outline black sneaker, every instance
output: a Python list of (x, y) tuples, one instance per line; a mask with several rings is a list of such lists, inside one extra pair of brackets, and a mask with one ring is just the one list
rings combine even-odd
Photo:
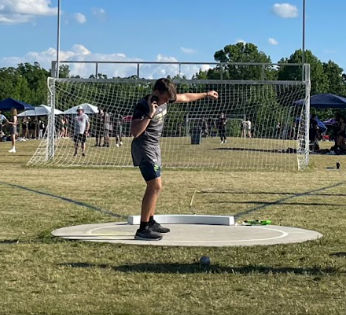
[(162, 233), (166, 233), (170, 232), (170, 229), (168, 228), (166, 228), (160, 225), (158, 222), (154, 221), (153, 223), (149, 225), (149, 229), (150, 229), (155, 232)]
[(85, 157), (85, 153), (82, 153), (82, 156)]
[(158, 241), (162, 239), (162, 235), (158, 233), (155, 232), (149, 228), (145, 228), (147, 229), (141, 230), (138, 229), (135, 235), (135, 239), (139, 240), (150, 241)]
[(77, 152), (75, 152), (73, 156), (77, 156)]

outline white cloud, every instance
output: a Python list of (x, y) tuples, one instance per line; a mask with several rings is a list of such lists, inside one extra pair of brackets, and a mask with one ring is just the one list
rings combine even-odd
[[(144, 61), (138, 58), (132, 58), (123, 53), (104, 54), (99, 52), (92, 52), (85, 46), (76, 44), (70, 50), (60, 51), (60, 61), (67, 61), (131, 61), (135, 63), (131, 64), (122, 64), (100, 63), (98, 67), (99, 73), (105, 74), (109, 77), (126, 77), (136, 75), (137, 71), (137, 62)], [(140, 76), (149, 79), (155, 79), (160, 77), (173, 76), (180, 74), (190, 78), (200, 70), (207, 70), (211, 68), (209, 64), (201, 65), (182, 65), (180, 68), (178, 64), (142, 64), (140, 67)], [(51, 68), (51, 61), (56, 60), (56, 48), (50, 48), (40, 52), (29, 52), (25, 55), (21, 57), (9, 57), (0, 59), (0, 67), (16, 67), (19, 63), (23, 63), (27, 62), (31, 63), (38, 62), (41, 66), (47, 70)], [(92, 63), (69, 63), (71, 75), (78, 75), (82, 77), (87, 78), (96, 71), (96, 65)], [(166, 56), (158, 54), (155, 61), (162, 62), (179, 62), (174, 56)]]
[(269, 44), (272, 45), (277, 46), (279, 44), (277, 40), (273, 38), (269, 38), (268, 41)]
[(198, 52), (195, 50), (195, 49), (183, 47), (180, 47), (180, 50), (185, 53), (188, 54), (194, 54)]
[(51, 3), (50, 0), (0, 0), (0, 24), (15, 24), (26, 23), (31, 21), (37, 16), (42, 16), (57, 15), (57, 8), (50, 7)]
[(91, 11), (93, 15), (97, 17), (97, 18), (101, 20), (105, 20), (107, 18), (107, 14), (105, 10), (102, 8), (92, 8)]
[(81, 13), (75, 13), (74, 16), (75, 20), (79, 23), (82, 24), (86, 22), (86, 17)]
[(246, 41), (242, 39), (236, 39), (236, 43), (241, 43), (246, 44)]
[(298, 8), (294, 5), (292, 5), (288, 3), (283, 3), (279, 4), (279, 3), (274, 4), (274, 5), (272, 9), (274, 13), (275, 14), (280, 17), (283, 18), (294, 18), (298, 17)]

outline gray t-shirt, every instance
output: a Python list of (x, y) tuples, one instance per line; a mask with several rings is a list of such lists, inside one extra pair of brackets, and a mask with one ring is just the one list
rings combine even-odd
[(0, 124), (4, 124), (2, 123), (8, 120), (7, 119), (4, 115), (0, 114)]
[(108, 130), (112, 129), (110, 127), (110, 116), (109, 114), (105, 112), (104, 115), (104, 130)]
[(80, 134), (84, 134), (86, 130), (87, 121), (88, 123), (89, 121), (89, 117), (85, 114), (83, 112), (83, 114), (75, 116), (74, 119), (74, 134), (76, 135)]
[[(149, 123), (145, 131), (138, 137), (133, 139), (131, 149), (132, 157), (134, 166), (138, 166), (144, 163), (149, 163), (155, 165), (161, 166), (161, 152), (159, 144), (159, 140), (161, 136), (164, 125), (164, 119), (167, 113), (167, 103), (161, 105), (157, 108), (153, 118)], [(148, 96), (140, 100), (135, 107), (132, 119), (143, 119), (149, 113)], [(175, 101), (170, 101), (171, 104)]]

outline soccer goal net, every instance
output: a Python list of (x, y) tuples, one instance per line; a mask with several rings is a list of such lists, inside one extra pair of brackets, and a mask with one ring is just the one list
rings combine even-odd
[[(204, 99), (191, 103), (184, 104), (174, 103), (170, 105), (165, 120), (164, 130), (160, 142), (164, 167), (247, 170), (291, 170), (304, 169), (308, 164), (309, 152), (308, 131), (309, 103), (307, 82), (199, 80), (177, 80), (176, 84), (178, 93), (201, 92), (216, 90), (219, 94), (219, 100)], [(43, 165), (61, 166), (130, 167), (132, 163), (130, 148), (132, 139), (130, 128), (134, 106), (137, 101), (152, 91), (154, 80), (131, 79), (65, 79), (49, 78), (49, 104), (52, 108), (48, 121), (46, 133), (37, 150), (30, 160), (28, 165)], [(76, 156), (74, 144), (76, 124), (78, 120), (77, 109), (81, 105), (90, 122), (90, 131), (86, 139), (86, 146), (84, 156), (79, 150)], [(301, 106), (294, 103), (302, 99), (306, 100)], [(221, 123), (221, 115), (225, 118), (226, 125)]]

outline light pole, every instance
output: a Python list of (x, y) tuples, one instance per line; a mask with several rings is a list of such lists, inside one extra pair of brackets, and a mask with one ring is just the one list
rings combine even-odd
[(59, 78), (59, 71), (60, 53), (60, 36), (61, 20), (60, 22), (61, 14), (61, 0), (58, 0), (58, 11), (57, 28), (57, 52), (56, 69), (56, 78)]
[(303, 79), (304, 81), (304, 73), (305, 55), (305, 40), (306, 22), (306, 0), (303, 0), (303, 26), (302, 43), (302, 68), (303, 66), (302, 71)]

